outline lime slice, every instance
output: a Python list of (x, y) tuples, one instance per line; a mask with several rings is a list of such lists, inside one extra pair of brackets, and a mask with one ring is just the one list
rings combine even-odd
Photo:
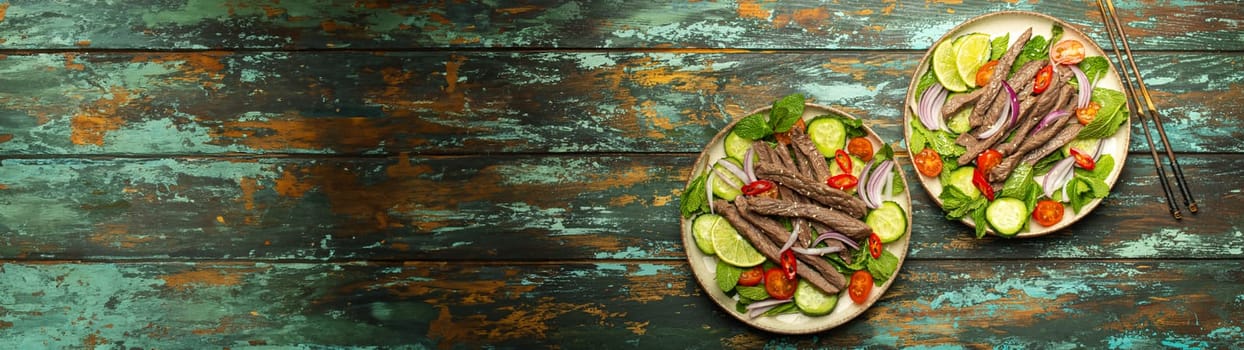
[(721, 216), (713, 214), (704, 214), (695, 218), (693, 225), (693, 234), (696, 245), (704, 254), (712, 255), (716, 254), (712, 244), (712, 233), (716, 226), (720, 224), (728, 225)]
[(966, 83), (959, 77), (956, 60), (956, 53), (954, 49), (954, 41), (947, 40), (940, 43), (934, 50), (932, 60), (932, 68), (937, 79), (946, 89), (955, 92), (962, 92), (968, 89)]
[(980, 67), (989, 60), (991, 52), (991, 42), (988, 35), (980, 33), (973, 33), (962, 37), (962, 40), (957, 40), (954, 45), (958, 75), (968, 88), (976, 87), (975, 80), (975, 76)]
[(723, 222), (712, 227), (711, 232), (711, 236), (712, 246), (716, 253), (719, 259), (729, 264), (739, 267), (750, 267), (758, 265), (764, 262), (767, 259), (759, 252), (727, 222)]

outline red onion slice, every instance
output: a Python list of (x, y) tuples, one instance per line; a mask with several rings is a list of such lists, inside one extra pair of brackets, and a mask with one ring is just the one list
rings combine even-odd
[(883, 175), (890, 173), (893, 166), (893, 161), (889, 160), (881, 162), (876, 171), (871, 174), (867, 185), (868, 197), (872, 200), (867, 203), (869, 207), (875, 209), (880, 206), (881, 192), (884, 179)]
[(1047, 126), (1056, 119), (1070, 115), (1070, 111), (1060, 110), (1055, 110), (1043, 117), (1036, 127), (1035, 126), (1031, 132), (1030, 130), (1030, 135), (1035, 134), (1039, 131)]
[(715, 210), (713, 207), (713, 198), (712, 183), (712, 179), (715, 173), (711, 171), (709, 171), (706, 177), (706, 182), (705, 184), (706, 188), (706, 192), (707, 202), (710, 209), (710, 214), (715, 214)]
[(944, 99), (948, 94), (948, 90), (945, 90), (940, 83), (935, 83), (925, 91), (917, 105), (916, 111), (917, 115), (924, 126), (931, 131), (942, 130), (942, 125), (940, 113), (940, 105), (935, 110), (934, 107), (939, 101), (944, 104)]
[(748, 177), (746, 173), (739, 167), (733, 163), (728, 161), (724, 158), (718, 160), (717, 164), (722, 165), (722, 167), (728, 170), (738, 179), (747, 183), (751, 182)]
[(736, 179), (732, 179), (731, 177), (727, 176), (718, 169), (713, 167), (713, 173), (720, 178), (722, 178), (724, 182), (731, 186), (733, 188), (740, 191), (744, 184), (736, 183)]
[(870, 198), (868, 198), (866, 189), (868, 177), (872, 166), (876, 160), (875, 158), (868, 161), (864, 166), (862, 171), (858, 179), (857, 188), (857, 196), (867, 204), (870, 203)]
[(821, 256), (831, 253), (836, 253), (842, 251), (844, 247), (838, 246), (832, 247), (812, 248), (808, 248), (792, 247), (791, 249), (796, 252), (804, 255)]
[(1092, 85), (1083, 71), (1076, 65), (1067, 65), (1072, 71), (1078, 82), (1079, 88), (1079, 94), (1077, 97), (1077, 108), (1084, 108), (1090, 102)]
[(754, 148), (748, 148), (744, 155), (744, 167), (746, 178), (749, 183), (757, 181), (754, 170), (753, 163), (753, 158)]
[(791, 232), (787, 240), (779, 251), (779, 253), (784, 252), (792, 247), (797, 240), (801, 225), (795, 225)]
[(1046, 175), (1046, 176), (1042, 184), (1044, 195), (1052, 198), (1052, 194), (1066, 184), (1070, 179), (1067, 175), (1072, 174), (1072, 165), (1074, 165), (1074, 157), (1068, 157), (1056, 163)]
[(846, 236), (842, 234), (835, 231), (827, 231), (822, 233), (814, 240), (810, 246), (813, 247), (827, 239), (835, 239), (841, 241), (846, 245), (854, 249), (859, 249), (858, 243)]
[(762, 301), (757, 301), (746, 306), (748, 318), (754, 318), (761, 315), (779, 305), (792, 302), (793, 298), (790, 299), (785, 299), (781, 300), (777, 299), (770, 299)]

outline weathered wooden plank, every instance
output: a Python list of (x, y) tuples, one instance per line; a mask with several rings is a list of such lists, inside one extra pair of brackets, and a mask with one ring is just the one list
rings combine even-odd
[[(838, 106), (864, 119), (886, 140), (902, 139), (900, 123), (906, 87), (920, 55), (916, 53), (838, 52), (641, 53), (598, 52), (438, 53), (351, 52), (343, 53), (221, 52), (137, 54), (116, 53), (11, 55), (0, 61), (8, 80), (0, 89), (0, 154), (216, 154), (220, 153), (445, 154), (515, 152), (697, 152), (728, 121), (789, 93), (803, 93), (816, 102)], [(1168, 115), (1167, 128), (1177, 152), (1243, 152), (1239, 110), (1244, 110), (1244, 55), (1236, 53), (1194, 54), (1161, 53), (1138, 56), (1158, 103)], [(1132, 150), (1147, 150), (1142, 137), (1133, 137)]]
[[(684, 259), (677, 217), (678, 196), (694, 158), (690, 155), (483, 156), (297, 159), (60, 159), (6, 160), (0, 174), (0, 258), (59, 259), (367, 259), (371, 260), (430, 259), (434, 260), (665, 259)], [(975, 239), (967, 226), (945, 220), (922, 189), (914, 186), (912, 258), (1235, 258), (1244, 257), (1244, 238), (1238, 219), (1225, 213), (1242, 206), (1244, 155), (1183, 155), (1182, 162), (1204, 212), (1176, 223), (1165, 215), (1163, 200), (1147, 153), (1130, 157), (1114, 193), (1087, 219), (1049, 237), (1029, 240)], [(908, 175), (914, 170), (902, 159)]]
[[(977, 15), (1004, 10), (1038, 11), (1064, 19), (1105, 43), (1099, 12), (1093, 1), (1000, 3), (975, 0), (922, 3), (883, 2), (854, 0), (829, 3), (818, 1), (745, 1), (613, 2), (571, 1), (543, 4), (519, 4), (472, 1), (425, 1), (409, 2), (365, 1), (349, 2), (324, 0), (287, 2), (267, 0), (218, 1), (188, 0), (100, 5), (90, 2), (57, 2), (18, 0), (5, 2), (0, 31), (4, 49), (168, 49), (241, 48), (282, 49), (510, 47), (525, 48), (614, 48), (715, 47), (750, 48), (923, 49), (955, 25)], [(1154, 2), (1121, 2), (1117, 6), (1139, 50), (1167, 50), (1244, 49), (1239, 33), (1244, 16), (1232, 5), (1210, 1)]]
[(728, 316), (701, 293), (684, 262), (568, 263), (525, 264), (411, 263), (388, 265), (352, 264), (182, 263), (6, 263), (0, 266), (0, 284), (7, 292), (0, 296), (0, 341), (23, 348), (111, 347), (122, 348), (289, 346), (313, 347), (326, 346), (429, 348), (627, 348), (648, 346), (678, 348), (985, 346), (1124, 348), (1178, 347), (1223, 348), (1243, 346), (1244, 268), (1236, 261), (1209, 260), (1150, 262), (1079, 261), (1075, 262), (1005, 261), (965, 264), (958, 261), (908, 261), (885, 297), (857, 319), (820, 335), (780, 336), (752, 329)]

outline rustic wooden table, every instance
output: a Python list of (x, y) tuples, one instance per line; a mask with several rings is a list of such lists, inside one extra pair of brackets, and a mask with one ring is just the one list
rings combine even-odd
[(909, 255), (892, 288), (864, 315), (840, 327), (814, 336), (779, 336), (748, 327), (714, 306), (691, 277), (679, 235), (678, 196), (698, 150), (733, 117), (795, 91), (860, 116), (898, 149), (904, 172), (914, 174), (901, 141), (902, 99), (916, 64), (935, 39), (969, 17), (1006, 9), (1038, 11), (1061, 18), (1108, 44), (1095, 2), (872, 1), (812, 2), (587, 2), (493, 5), (489, 2), (269, 1), (54, 2), (13, 0), (0, 3), (0, 306), (0, 349), (74, 348), (107, 349), (294, 347), (477, 348), (684, 348), (978, 346), (1057, 348), (1244, 348), (1244, 196), (1244, 127), (1244, 13), (1237, 4), (1201, 1), (1118, 3), (1145, 76), (1168, 119), (1167, 129), (1203, 210), (1179, 222), (1170, 219), (1139, 125), (1133, 122), (1132, 152), (1116, 188), (1092, 216), (1054, 235), (1030, 240), (975, 239), (967, 226), (945, 220), (924, 191), (913, 187), (914, 227)]

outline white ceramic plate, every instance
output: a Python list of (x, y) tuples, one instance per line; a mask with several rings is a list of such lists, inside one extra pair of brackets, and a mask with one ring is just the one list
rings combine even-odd
[[(864, 304), (855, 304), (847, 294), (846, 288), (840, 293), (837, 305), (830, 314), (813, 317), (798, 313), (750, 318), (745, 314), (736, 311), (736, 301), (718, 288), (715, 280), (716, 258), (710, 255), (705, 255), (696, 245), (692, 230), (692, 219), (681, 218), (682, 238), (690, 265), (697, 281), (709, 297), (727, 313), (745, 323), (764, 330), (786, 334), (804, 334), (818, 332), (833, 328), (849, 321), (862, 313), (880, 298), (897, 277), (908, 250), (912, 223), (910, 193), (910, 187), (900, 167), (896, 167), (903, 179), (904, 189), (901, 195), (886, 198), (898, 203), (907, 214), (908, 227), (906, 233), (898, 240), (885, 245), (886, 250), (898, 257), (899, 263), (893, 276), (882, 285), (873, 287), (868, 298)], [(725, 156), (723, 145), (723, 140), (736, 123), (732, 122), (720, 131), (701, 153), (696, 162), (690, 179), (698, 178), (707, 164), (714, 163)], [(831, 114), (853, 118), (855, 117), (831, 107), (807, 104), (803, 116), (804, 121), (808, 121), (817, 116)], [(872, 143), (874, 151), (879, 150), (884, 143), (872, 130), (864, 126), (868, 138)], [(745, 116), (760, 112), (767, 112), (770, 108), (763, 108), (735, 118), (735, 122)]]
[[(910, 141), (912, 130), (910, 122), (917, 117), (913, 111), (917, 103), (913, 100), (920, 77), (929, 69), (933, 50), (941, 41), (953, 39), (961, 35), (975, 32), (986, 33), (992, 38), (1010, 33), (1008, 47), (1026, 30), (1031, 27), (1033, 37), (1040, 35), (1049, 40), (1054, 25), (1058, 23), (1064, 30), (1062, 39), (1076, 39), (1085, 44), (1086, 57), (1099, 56), (1110, 58), (1097, 44), (1072, 25), (1052, 17), (1038, 13), (1017, 11), (1005, 11), (983, 15), (969, 20), (957, 26), (930, 46), (909, 84), (904, 111), (904, 137)], [(1105, 182), (1113, 187), (1121, 172), (1127, 156), (1131, 127), (1131, 115), (1114, 135), (1103, 139), (1102, 154), (1111, 154), (1115, 161), (1114, 168), (1109, 174)], [(1073, 212), (1069, 205), (1065, 206), (1064, 219), (1052, 226), (1044, 226), (1031, 220), (1027, 230), (1019, 232), (1015, 237), (1037, 237), (1057, 231), (1088, 215), (1102, 200), (1094, 199), (1083, 207), (1078, 214)], [(918, 179), (939, 207), (943, 204), (938, 197), (942, 191), (942, 185), (937, 177), (927, 177), (917, 172)], [(1107, 73), (1098, 83), (1097, 87), (1116, 90), (1125, 93), (1113, 63)], [(961, 221), (975, 228), (975, 223), (968, 217)], [(1045, 177), (1037, 176), (1038, 184)]]

